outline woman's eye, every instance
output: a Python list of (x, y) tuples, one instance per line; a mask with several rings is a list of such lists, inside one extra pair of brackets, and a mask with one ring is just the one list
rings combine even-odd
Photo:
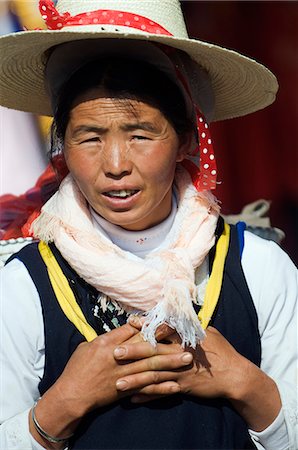
[(132, 138), (134, 140), (149, 140), (149, 138), (141, 135), (133, 135)]
[(89, 138), (82, 141), (82, 143), (95, 142), (100, 142), (100, 138), (98, 137), (91, 137), (93, 138)]

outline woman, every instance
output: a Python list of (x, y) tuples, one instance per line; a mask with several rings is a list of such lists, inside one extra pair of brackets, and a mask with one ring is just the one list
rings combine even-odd
[[(244, 248), (238, 248), (244, 235), (227, 226), (219, 217), (216, 200), (207, 189), (214, 188), (216, 171), (208, 126), (198, 108), (210, 119), (243, 114), (270, 104), (276, 86), (273, 77), (266, 69), (243, 57), (215, 47), (204, 66), (204, 44), (200, 43), (202, 70), (187, 54), (193, 57), (189, 39), (184, 40), (170, 28), (183, 24), (177, 2), (171, 1), (162, 7), (139, 1), (132, 12), (127, 2), (117, 1), (113, 10), (96, 0), (89, 5), (60, 1), (59, 14), (48, 0), (41, 3), (41, 10), (51, 28), (56, 27), (57, 31), (37, 32), (30, 44), (26, 33), (18, 40), (19, 64), (21, 56), (20, 44), (28, 46), (39, 62), (31, 71), (31, 82), (27, 77), (21, 94), (12, 94), (12, 78), (6, 75), (7, 87), (2, 102), (8, 106), (47, 113), (50, 107), (44, 90), (36, 81), (44, 69), (37, 55), (42, 49), (45, 66), (44, 72), (54, 115), (51, 150), (53, 163), (64, 161), (70, 173), (33, 223), (32, 230), (41, 243), (28, 246), (13, 258), (2, 272), (4, 281), (3, 348), (1, 357), (5, 367), (2, 400), (1, 444), (3, 448), (79, 448), (84, 449), (131, 448), (255, 448), (252, 439), (258, 448), (295, 448), (292, 400), (294, 396), (293, 354), (286, 349), (294, 334), (296, 272), (290, 261), (277, 246), (245, 233)], [(240, 62), (254, 72), (246, 82), (246, 88), (232, 89), (242, 70), (235, 71)], [(223, 55), (233, 69), (218, 88), (214, 73), (222, 71)], [(192, 161), (199, 140), (201, 152), (200, 173)], [(10, 58), (3, 63), (2, 78), (17, 58)], [(260, 92), (248, 100), (247, 93), (252, 87)], [(10, 36), (3, 40), (3, 48), (13, 42)], [(170, 7), (172, 23), (165, 24)], [(131, 25), (131, 19), (137, 24), (139, 35)], [(29, 96), (34, 85), (36, 97)], [(262, 80), (266, 87), (255, 87)]]

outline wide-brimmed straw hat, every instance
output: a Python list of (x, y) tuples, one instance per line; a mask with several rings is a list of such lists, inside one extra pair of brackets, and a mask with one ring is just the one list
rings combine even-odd
[(40, 9), (49, 29), (20, 32), (0, 37), (0, 104), (7, 107), (52, 116), (52, 109), (44, 80), (44, 74), (49, 49), (63, 43), (80, 40), (109, 39), (148, 41), (163, 44), (185, 52), (196, 64), (192, 65), (192, 71), (206, 71), (210, 79), (215, 99), (213, 120), (219, 120), (241, 116), (262, 109), (274, 101), (278, 86), (276, 79), (267, 68), (253, 60), (233, 51), (208, 43), (193, 39), (189, 39), (179, 1), (175, 0), (58, 0), (56, 9), (52, 0), (40, 0)]

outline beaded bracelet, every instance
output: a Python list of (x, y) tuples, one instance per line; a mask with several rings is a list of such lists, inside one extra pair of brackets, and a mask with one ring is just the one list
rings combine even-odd
[(48, 434), (39, 424), (36, 418), (35, 413), (36, 406), (38, 402), (39, 401), (36, 401), (33, 406), (31, 411), (31, 415), (34, 426), (37, 432), (45, 439), (49, 442), (52, 443), (64, 443), (68, 441), (73, 435), (73, 434), (65, 438), (62, 438), (54, 437)]

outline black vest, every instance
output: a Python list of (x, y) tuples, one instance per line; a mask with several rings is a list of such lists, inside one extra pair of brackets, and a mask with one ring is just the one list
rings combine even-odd
[[(126, 399), (92, 412), (83, 419), (70, 445), (72, 449), (138, 449), (231, 449), (235, 450), (255, 448), (249, 437), (246, 424), (226, 400), (222, 399), (207, 400), (179, 394), (142, 405), (134, 405)], [(236, 228), (231, 227), (231, 240), (225, 266), (223, 282), (220, 297), (211, 324), (222, 333), (238, 352), (256, 364), (260, 366), (261, 348), (256, 311), (244, 277), (240, 260), (238, 238)], [(72, 353), (84, 338), (63, 313), (57, 301), (50, 283), (45, 265), (37, 249), (37, 243), (25, 247), (15, 256), (26, 266), (38, 290), (41, 300), (45, 331), (45, 371), (39, 386), (41, 396), (51, 386), (60, 375)], [(51, 247), (70, 285), (81, 308), (90, 324), (99, 333), (103, 332), (99, 320), (92, 312), (98, 293), (78, 276), (63, 258), (55, 247)], [(213, 249), (209, 254), (212, 262)]]

